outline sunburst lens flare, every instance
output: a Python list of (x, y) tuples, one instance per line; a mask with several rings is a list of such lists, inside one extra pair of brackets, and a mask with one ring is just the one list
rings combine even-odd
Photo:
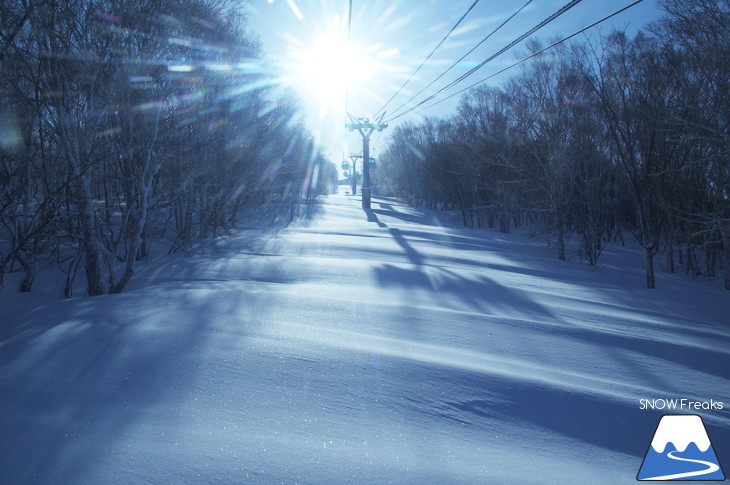
[(344, 109), (345, 97), (349, 91), (353, 91), (360, 88), (372, 79), (379, 69), (378, 63), (362, 49), (357, 45), (349, 43), (344, 36), (331, 34), (322, 35), (307, 48), (297, 47), (296, 57), (297, 61), (293, 67), (292, 77), (294, 82), (300, 86), (303, 90), (318, 98), (320, 102), (320, 117), (324, 116), (328, 110), (340, 111)]

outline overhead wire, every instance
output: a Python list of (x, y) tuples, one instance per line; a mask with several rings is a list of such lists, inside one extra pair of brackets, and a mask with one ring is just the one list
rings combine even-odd
[[(353, 0), (349, 0), (348, 12), (347, 35), (347, 49), (350, 50), (351, 38), (352, 12), (352, 4)], [(345, 88), (345, 117), (347, 118), (349, 115), (349, 110), (348, 106), (349, 100), (349, 87), (346, 83)], [(349, 147), (347, 141), (347, 135), (345, 135), (345, 144), (346, 151), (349, 151)]]
[(424, 104), (433, 99), (441, 93), (459, 83), (475, 73), (486, 64), (513, 47), (523, 40), (539, 30), (580, 3), (583, 0), (572, 0), (529, 30), (486, 59), (476, 66), (449, 83), (434, 93), (415, 105), (405, 111), (386, 120), (387, 124), (413, 111)]
[(416, 111), (416, 113), (423, 111), (458, 95), (503, 73), (508, 70), (513, 68), (574, 37), (602, 23), (642, 2), (644, 0), (637, 0), (581, 29), (525, 57), (502, 69), (464, 88), (423, 108)]
[(475, 0), (471, 5), (441, 40), (432, 50), (411, 75), (384, 105), (376, 112), (375, 117), (376, 117), (382, 112), (416, 75), (430, 59), (434, 54), (456, 29), (466, 17), (474, 8), (478, 4), (480, 0)]
[[(348, 14), (347, 35), (347, 47), (349, 51), (351, 41), (351, 36), (352, 14), (352, 0), (349, 0)], [(349, 89), (349, 88), (346, 84), (345, 89), (345, 112), (348, 113)]]
[(408, 99), (394, 110), (393, 113), (397, 113), (401, 109), (424, 92), (465, 59), (469, 55), (501, 29), (534, 0), (529, 0), (524, 4), (485, 37), (481, 40), (471, 49), (440, 74), (427, 85)]
[(348, 43), (350, 42), (351, 38), (351, 33), (352, 13), (352, 0), (349, 0), (348, 17)]

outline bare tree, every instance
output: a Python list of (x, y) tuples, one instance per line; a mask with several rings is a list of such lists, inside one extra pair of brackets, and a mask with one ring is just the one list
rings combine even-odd
[[(691, 93), (692, 104), (688, 103), (682, 115), (690, 127), (689, 134), (696, 145), (692, 153), (694, 174), (696, 183), (691, 186), (706, 199), (704, 206), (682, 212), (683, 218), (692, 220), (700, 226), (707, 242), (723, 246), (725, 259), (725, 288), (730, 290), (730, 177), (730, 65), (730, 3), (726, 0), (664, 0), (662, 4), (668, 15), (652, 26), (652, 30), (667, 44), (680, 47), (686, 59), (686, 69), (674, 74), (683, 78), (686, 93)], [(707, 256), (711, 260), (712, 246), (705, 248)], [(714, 260), (707, 263), (714, 269)]]

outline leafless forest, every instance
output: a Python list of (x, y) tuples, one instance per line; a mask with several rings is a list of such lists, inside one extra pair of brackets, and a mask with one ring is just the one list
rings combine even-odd
[(65, 297), (71, 296), (74, 278), (84, 274), (90, 295), (121, 292), (132, 276), (137, 261), (146, 257), (153, 244), (172, 252), (238, 223), (247, 209), (264, 207), (294, 219), (301, 203), (325, 191), (336, 179), (336, 168), (322, 157), (310, 134), (301, 127), (301, 113), (293, 96), (276, 81), (277, 72), (263, 61), (260, 45), (247, 34), (244, 17), (238, 16), (235, 2), (208, 0), (62, 0), (14, 0), (0, 4), (0, 278), (10, 272), (23, 272), (20, 291), (31, 291), (36, 273), (52, 265), (66, 273)]
[[(711, 276), (725, 270), (725, 288), (730, 289), (730, 164), (728, 156), (730, 125), (730, 4), (725, 0), (666, 0), (664, 18), (633, 36), (617, 31), (574, 38), (572, 44), (560, 44), (529, 59), (501, 88), (480, 86), (465, 94), (454, 116), (397, 126), (379, 165), (377, 183), (381, 191), (406, 197), (413, 204), (461, 211), (465, 226), (490, 226), (506, 231), (515, 226), (534, 225), (554, 241), (558, 259), (565, 259), (568, 235), (580, 241), (576, 252), (594, 265), (608, 241), (631, 238), (646, 251), (647, 286), (655, 287), (655, 268), (658, 258), (666, 271)], [(529, 43), (526, 57), (551, 44)]]

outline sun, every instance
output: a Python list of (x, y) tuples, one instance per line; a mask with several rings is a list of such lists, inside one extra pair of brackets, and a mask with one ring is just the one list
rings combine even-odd
[(296, 82), (308, 93), (319, 98), (321, 107), (320, 115), (329, 110), (339, 110), (344, 107), (345, 97), (363, 87), (372, 80), (378, 70), (378, 64), (355, 44), (348, 42), (344, 36), (331, 34), (322, 35), (299, 52), (294, 74)]

